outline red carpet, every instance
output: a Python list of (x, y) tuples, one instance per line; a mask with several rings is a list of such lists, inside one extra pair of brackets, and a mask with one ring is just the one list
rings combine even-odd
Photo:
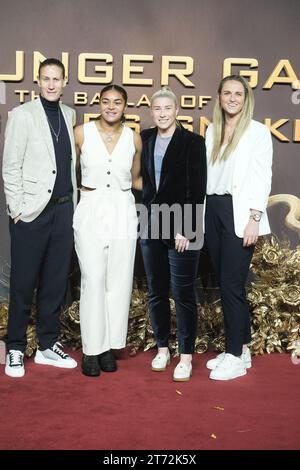
[[(253, 359), (254, 366), (246, 376), (229, 382), (209, 381), (205, 363), (213, 354), (195, 355), (192, 380), (186, 383), (176, 383), (171, 380), (173, 368), (177, 361), (173, 359), (171, 366), (163, 373), (151, 372), (149, 365), (154, 352), (150, 351), (131, 358), (125, 356), (119, 360), (119, 370), (115, 373), (103, 373), (97, 378), (89, 378), (82, 375), (79, 367), (73, 371), (35, 365), (32, 359), (26, 361), (26, 376), (22, 379), (12, 379), (4, 375), (4, 366), (0, 365), (0, 393), (1, 405), (0, 446), (1, 450), (30, 449), (107, 449), (187, 450), (198, 449), (300, 449), (300, 365), (293, 365), (288, 354), (263, 355)], [(78, 351), (72, 354), (80, 361), (82, 353)]]

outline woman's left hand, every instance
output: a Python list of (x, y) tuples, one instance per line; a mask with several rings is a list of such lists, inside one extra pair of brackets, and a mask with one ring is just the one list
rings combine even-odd
[(258, 239), (259, 231), (259, 223), (253, 220), (249, 220), (248, 224), (246, 226), (244, 231), (243, 242), (243, 246), (246, 247), (253, 245), (255, 245)]
[(189, 245), (189, 240), (182, 235), (181, 234), (177, 233), (175, 237), (175, 248), (178, 252), (182, 252), (188, 249)]

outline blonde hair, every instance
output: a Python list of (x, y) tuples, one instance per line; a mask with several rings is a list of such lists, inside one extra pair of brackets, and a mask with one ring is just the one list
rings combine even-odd
[(163, 86), (162, 88), (157, 91), (152, 95), (150, 99), (150, 103), (151, 107), (152, 107), (154, 100), (158, 98), (170, 98), (174, 103), (176, 108), (178, 108), (178, 103), (177, 98), (175, 94), (171, 89), (171, 88), (167, 86)]
[[(213, 146), (211, 158), (213, 164), (218, 160), (226, 160), (233, 152), (236, 148), (242, 136), (250, 124), (253, 115), (254, 105), (254, 97), (253, 92), (247, 81), (242, 77), (238, 75), (230, 75), (221, 80), (218, 90), (218, 94), (215, 105), (213, 115)], [(231, 80), (239, 82), (243, 85), (245, 96), (245, 100), (240, 117), (233, 134), (222, 155), (220, 153), (224, 138), (225, 126), (225, 114), (220, 103), (220, 97), (224, 84)]]

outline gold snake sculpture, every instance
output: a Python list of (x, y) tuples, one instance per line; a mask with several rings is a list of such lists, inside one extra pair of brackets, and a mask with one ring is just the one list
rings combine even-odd
[(279, 203), (282, 203), (288, 206), (289, 211), (285, 218), (285, 222), (286, 226), (297, 232), (300, 238), (300, 200), (297, 196), (289, 194), (277, 194), (269, 197), (268, 203), (268, 207), (271, 207)]

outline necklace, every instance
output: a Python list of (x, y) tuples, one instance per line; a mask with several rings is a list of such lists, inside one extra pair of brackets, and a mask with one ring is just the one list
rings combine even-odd
[(112, 142), (113, 138), (113, 133), (109, 133), (105, 138), (106, 141), (108, 142)]
[(99, 130), (103, 137), (106, 142), (111, 143), (113, 140), (114, 135), (118, 135), (120, 130), (121, 128), (122, 130), (123, 125), (121, 125), (118, 129), (117, 131), (113, 132), (107, 132), (101, 129), (99, 125)]
[(59, 121), (58, 127), (58, 131), (57, 133), (55, 132), (53, 127), (48, 117), (47, 115), (47, 117), (48, 123), (50, 127), (50, 128), (54, 135), (56, 139), (56, 141), (57, 143), (60, 135), (61, 129), (61, 121), (60, 110), (58, 107), (58, 123)]

